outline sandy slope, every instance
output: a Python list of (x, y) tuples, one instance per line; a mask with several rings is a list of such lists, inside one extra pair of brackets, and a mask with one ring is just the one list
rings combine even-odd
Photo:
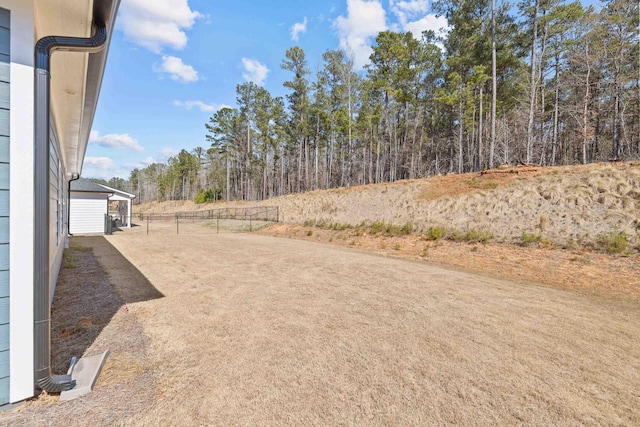
[[(485, 174), (453, 175), (426, 179), (330, 190), (322, 190), (279, 197), (260, 202), (233, 203), (234, 206), (275, 205), (280, 207), (282, 221), (296, 224), (311, 223), (335, 223), (353, 225), (378, 221), (400, 225), (411, 223), (417, 232), (424, 232), (433, 226), (444, 226), (449, 230), (462, 232), (473, 230), (491, 233), (494, 241), (519, 242), (523, 233), (538, 234), (544, 239), (559, 245), (578, 243), (587, 244), (596, 243), (604, 234), (624, 232), (634, 246), (640, 243), (640, 162), (547, 168), (517, 168), (491, 171)], [(141, 205), (137, 211), (150, 212), (167, 212), (208, 209), (227, 206), (223, 203), (197, 205), (191, 202), (166, 202)]]

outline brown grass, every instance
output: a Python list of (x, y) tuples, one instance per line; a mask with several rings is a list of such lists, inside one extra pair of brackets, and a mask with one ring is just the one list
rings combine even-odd
[(131, 302), (151, 300), (162, 296), (122, 255), (101, 237), (74, 237), (70, 248), (65, 255), (73, 257), (76, 265), (71, 268), (63, 268), (59, 277), (52, 309), (52, 353), (51, 360), (53, 372), (57, 374), (67, 373), (71, 356), (79, 357), (100, 354), (107, 349), (111, 351), (95, 389), (89, 396), (69, 402), (58, 403), (58, 395), (50, 395), (45, 392), (12, 412), (0, 413), (0, 425), (30, 426), (53, 425), (111, 425), (133, 417), (145, 410), (153, 403), (151, 390), (155, 389), (152, 368), (147, 357), (148, 339), (143, 331)]
[(426, 262), (432, 264), (452, 267), (486, 275), (514, 280), (538, 283), (606, 298), (619, 298), (640, 303), (640, 254), (626, 255), (612, 255), (583, 248), (566, 249), (542, 244), (535, 246), (516, 246), (492, 243), (481, 244), (465, 242), (456, 242), (444, 239), (431, 240), (425, 235), (399, 235), (389, 236), (368, 233), (358, 229), (336, 230), (313, 227), (309, 236), (309, 227), (285, 224), (278, 224), (260, 231), (260, 234), (334, 244), (340, 246), (354, 246), (383, 255)]
[[(93, 393), (78, 401), (62, 404), (36, 401), (16, 413), (0, 415), (0, 422), (64, 425), (472, 425), (557, 425), (606, 424), (639, 425), (637, 385), (640, 381), (640, 307), (627, 301), (444, 269), (422, 263), (372, 255), (363, 251), (290, 239), (234, 234), (206, 235), (145, 235), (140, 227), (107, 238), (113, 247), (95, 239), (93, 255), (109, 274), (109, 281), (118, 295), (125, 295), (128, 288), (151, 284), (154, 292), (128, 291), (139, 300), (116, 312), (91, 346), (92, 350), (112, 349), (113, 354)], [(388, 251), (400, 253), (408, 243), (386, 238)], [(307, 237), (316, 240), (319, 231)], [(344, 244), (357, 238), (349, 235)]]

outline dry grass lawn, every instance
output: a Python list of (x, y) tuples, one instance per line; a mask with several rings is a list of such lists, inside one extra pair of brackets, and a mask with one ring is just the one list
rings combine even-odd
[(118, 298), (119, 309), (94, 301), (97, 313), (83, 312), (83, 318), (109, 313), (97, 337), (83, 340), (88, 355), (110, 348), (113, 353), (93, 393), (77, 401), (59, 403), (52, 397), (36, 399), (17, 411), (0, 415), (0, 423), (16, 425), (387, 425), (640, 425), (640, 305), (619, 299), (450, 270), (418, 262), (376, 255), (359, 250), (291, 239), (242, 234), (145, 235), (143, 226), (105, 238), (73, 238), (73, 244), (94, 249), (76, 251), (79, 264), (97, 260), (93, 274), (80, 281), (59, 283), (62, 296), (64, 286), (99, 288), (100, 298)]
[(279, 223), (259, 231), (260, 234), (326, 243), (338, 246), (362, 249), (383, 255), (397, 258), (415, 260), (481, 274), (512, 280), (543, 284), (562, 289), (566, 289), (603, 298), (614, 298), (633, 305), (640, 303), (640, 253), (612, 255), (582, 248), (566, 249), (545, 245), (539, 247), (490, 243), (453, 242), (445, 239), (437, 241), (428, 240), (426, 236), (417, 234), (401, 235), (373, 234), (365, 229), (351, 229), (339, 230)]

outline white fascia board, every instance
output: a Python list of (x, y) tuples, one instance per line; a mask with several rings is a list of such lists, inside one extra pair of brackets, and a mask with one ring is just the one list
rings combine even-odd
[[(136, 195), (117, 189), (107, 186), (103, 184), (98, 184), (110, 190), (115, 193), (115, 194), (120, 196), (124, 195), (128, 197), (130, 199), (132, 199), (136, 197)], [(122, 199), (125, 200), (127, 199)]]
[(129, 197), (125, 197), (117, 194), (115, 194), (109, 197), (109, 201), (129, 201), (133, 199)]
[(33, 396), (34, 392), (33, 285), (33, 198), (34, 185), (33, 178), (33, 154), (34, 74), (33, 62), (34, 42), (34, 18), (33, 1), (17, 0), (0, 0), (0, 6), (9, 10), (11, 14), (10, 115), (10, 250), (10, 401), (14, 403)]

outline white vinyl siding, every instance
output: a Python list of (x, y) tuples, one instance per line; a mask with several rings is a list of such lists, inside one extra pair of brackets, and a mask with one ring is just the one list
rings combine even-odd
[(107, 201), (108, 193), (92, 193), (72, 192), (70, 203), (70, 230), (71, 234), (104, 233), (104, 219), (107, 212)]
[(0, 406), (10, 402), (10, 294), (9, 290), (10, 264), (10, 219), (9, 212), (10, 170), (10, 12), (5, 9), (0, 9)]
[(49, 279), (50, 285), (50, 301), (52, 302), (61, 265), (64, 248), (63, 229), (64, 222), (63, 207), (65, 197), (63, 189), (64, 185), (63, 177), (65, 177), (64, 168), (59, 155), (59, 146), (55, 130), (52, 125), (50, 132), (50, 157), (49, 166), (50, 170), (49, 201), (49, 221), (50, 275)]
[[(50, 160), (49, 164), (50, 172), (50, 188), (49, 192), (50, 206), (50, 242), (52, 245), (57, 245), (60, 239), (59, 232), (59, 223), (60, 219), (59, 214), (59, 208), (60, 196), (59, 192), (60, 162), (56, 140), (53, 131), (51, 131), (50, 150)], [(50, 248), (55, 251), (54, 247)]]
[(10, 222), (10, 273), (9, 277), (10, 299), (10, 350), (9, 359), (10, 381), (10, 403), (18, 402), (34, 395), (34, 341), (33, 336), (34, 324), (33, 268), (34, 236), (33, 231), (34, 217), (33, 144), (34, 130), (33, 126), (34, 102), (34, 2), (22, 0), (0, 0), (0, 6), (10, 10), (10, 131), (10, 192), (9, 196)]

